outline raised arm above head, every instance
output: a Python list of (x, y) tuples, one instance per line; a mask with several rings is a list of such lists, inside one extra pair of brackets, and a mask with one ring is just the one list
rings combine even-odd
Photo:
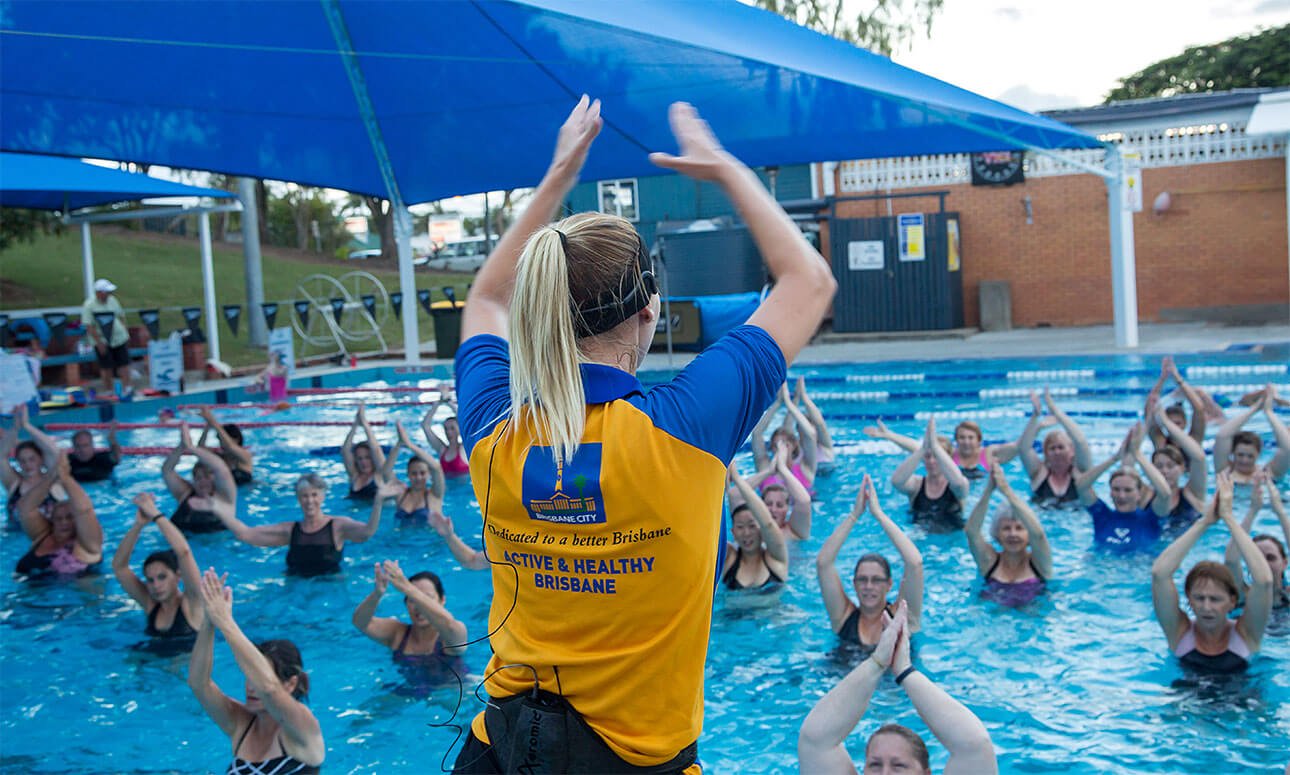
[(890, 441), (906, 451), (911, 452), (919, 449), (920, 443), (917, 439), (891, 431), (882, 420), (878, 419), (875, 426), (867, 426), (862, 430), (868, 437)]
[(869, 510), (902, 558), (904, 569), (899, 590), (899, 598), (907, 603), (909, 608), (909, 626), (911, 632), (919, 632), (921, 625), (921, 612), (924, 590), (924, 575), (922, 555), (911, 539), (883, 511), (871, 479), (866, 478), (864, 485), (867, 489)]
[[(817, 576), (823, 601), (830, 620), (831, 629), (837, 631), (845, 621), (850, 605), (836, 563), (840, 551), (850, 532), (868, 506), (868, 487), (862, 484), (852, 508), (847, 515), (843, 517), (818, 552), (816, 558)], [(870, 476), (866, 473), (863, 481), (868, 482)]]
[(157, 513), (154, 502), (152, 509), (147, 510), (141, 505), (137, 508), (134, 521), (121, 539), (113, 556), (111, 565), (114, 576), (133, 600), (146, 610), (151, 606), (151, 600), (144, 582), (133, 571), (130, 566), (130, 560), (140, 534)]
[(1092, 468), (1080, 471), (1074, 478), (1074, 484), (1079, 495), (1081, 504), (1087, 507), (1096, 502), (1098, 498), (1094, 489), (1097, 481), (1107, 470), (1117, 463), (1123, 466), (1130, 465), (1136, 446), (1142, 440), (1138, 434), (1140, 426), (1136, 425), (1130, 428), (1120, 446), (1114, 454)]
[(1050, 543), (1041, 522), (1029, 504), (1018, 495), (1007, 479), (1004, 471), (996, 465), (992, 467), (992, 479), (1009, 504), (1012, 514), (1024, 524), (1029, 535), (1031, 555), (1031, 561), (1039, 575), (1046, 579), (1052, 578), (1054, 568)]
[(995, 488), (995, 478), (994, 473), (999, 467), (992, 463), (989, 477), (964, 527), (965, 536), (971, 553), (980, 573), (985, 574), (993, 564), (998, 553), (983, 533), (984, 522), (989, 510), (991, 498)]
[(1263, 408), (1263, 399), (1254, 402), (1250, 407), (1234, 416), (1220, 426), (1215, 438), (1213, 448), (1213, 456), (1215, 471), (1222, 471), (1230, 467), (1233, 438), (1253, 416)]
[(12, 428), (0, 428), (0, 483), (9, 491), (21, 481), (19, 475), (14, 469), (10, 462), (18, 442), (19, 429), (20, 425), (16, 421)]
[(1198, 499), (1203, 499), (1207, 492), (1208, 467), (1206, 458), (1202, 445), (1186, 433), (1170, 419), (1162, 406), (1157, 406), (1155, 410), (1156, 424), (1166, 439), (1180, 450), (1186, 459), (1188, 467), (1187, 489)]
[(559, 130), (552, 160), (542, 180), (535, 190), (527, 207), (505, 232), (479, 271), (462, 313), (461, 333), (463, 340), (478, 334), (491, 334), (507, 338), (510, 307), (518, 262), (525, 244), (531, 234), (550, 221), (577, 182), (591, 144), (601, 129), (600, 102), (583, 95)]
[(1166, 357), (1166, 364), (1179, 389), (1192, 408), (1192, 415), (1188, 434), (1198, 445), (1203, 443), (1207, 426), (1205, 398), (1191, 385), (1184, 378), (1171, 357)]
[(939, 441), (936, 434), (935, 417), (929, 417), (924, 438), (924, 448), (932, 454), (940, 468), (942, 474), (948, 481), (950, 489), (954, 496), (961, 501), (966, 498), (970, 485), (965, 475)]
[(768, 556), (775, 561), (781, 578), (786, 578), (788, 558), (787, 545), (782, 533), (764, 502), (738, 472), (733, 461), (728, 469), (732, 483), (741, 493), (749, 510), (759, 527)]
[(1050, 389), (1044, 388), (1044, 398), (1048, 411), (1067, 432), (1071, 439), (1075, 454), (1074, 462), (1075, 468), (1081, 470), (1086, 468), (1092, 464), (1092, 457), (1086, 437), (1083, 431), (1053, 400)]
[(372, 456), (373, 468), (379, 478), (379, 472), (383, 469), (385, 462), (385, 456), (379, 440), (374, 433), (365, 413), (365, 407), (360, 404), (357, 414), (357, 419), (361, 425)]
[(162, 466), (163, 479), (172, 497), (181, 502), (191, 494), (193, 489), (191, 484), (178, 474), (176, 468), (185, 451), (192, 448), (188, 427), (186, 423), (180, 426), (180, 434), (179, 441), (166, 457)]
[(915, 473), (923, 459), (924, 449), (921, 444), (917, 448), (911, 451), (892, 473), (890, 480), (893, 487), (912, 499), (918, 492), (923, 482), (923, 477)]
[(56, 440), (31, 422), (24, 405), (24, 410), (22, 414), (22, 427), (41, 451), (46, 467), (52, 467), (59, 454), (59, 448)]
[(1220, 480), (1219, 491), (1216, 497), (1218, 516), (1228, 528), (1249, 571), (1251, 580), (1241, 615), (1237, 622), (1237, 627), (1252, 652), (1259, 649), (1266, 627), (1274, 597), (1274, 578), (1266, 559), (1250, 536), (1235, 519), (1232, 512), (1232, 487), (1229, 475)]
[(222, 448), (234, 457), (239, 463), (249, 466), (253, 463), (253, 456), (247, 449), (230, 434), (223, 424), (219, 423), (209, 407), (203, 406), (199, 411), (206, 423), (206, 427), (216, 433)]
[(447, 446), (447, 442), (433, 429), (433, 421), (437, 408), (446, 402), (442, 399), (433, 406), (424, 414), (420, 423), (424, 435), (429, 446), (433, 449), (436, 454), (441, 454)]
[(385, 560), (383, 567), (391, 585), (404, 594), (409, 601), (437, 632), (446, 654), (458, 655), (466, 652), (467, 630), (465, 624), (458, 620), (446, 609), (442, 603), (428, 595), (407, 579), (396, 560)]
[(751, 170), (725, 151), (693, 107), (684, 103), (674, 103), (669, 112), (669, 118), (680, 149), (680, 157), (662, 153), (651, 154), (650, 159), (659, 166), (676, 171), (698, 180), (710, 181), (719, 185), (747, 225), (775, 283), (774, 287), (748, 322), (767, 331), (779, 345), (786, 363), (791, 363), (815, 333), (831, 303), (837, 285), (830, 268)]
[[(1252, 532), (1254, 522), (1263, 505), (1265, 488), (1273, 493), (1277, 492), (1274, 485), (1269, 486), (1268, 477), (1266, 471), (1258, 471), (1253, 478), (1249, 506), (1245, 516), (1241, 523), (1242, 528), (1247, 534)], [(1244, 575), (1242, 571), (1240, 549), (1236, 542), (1234, 533), (1229, 538), (1224, 555), (1224, 562), (1240, 585)]]
[(1267, 465), (1266, 469), (1273, 479), (1279, 479), (1290, 467), (1290, 431), (1275, 411), (1277, 396), (1274, 386), (1270, 384), (1267, 387), (1267, 396), (1264, 403), (1264, 413), (1272, 429), (1277, 446), (1277, 452)]
[(1034, 450), (1034, 443), (1043, 420), (1043, 407), (1037, 394), (1032, 390), (1030, 394), (1030, 398), (1032, 405), (1032, 413), (1016, 443), (1017, 449), (1028, 477), (1034, 479), (1044, 467), (1043, 458)]
[(770, 467), (770, 456), (766, 443), (766, 433), (778, 411), (780, 404), (780, 395), (778, 392), (775, 397), (755, 426), (750, 436), (750, 442), (754, 458), (755, 467), (760, 471)]
[(1173, 578), (1185, 557), (1208, 529), (1218, 521), (1217, 503), (1223, 496), (1223, 482), (1227, 483), (1226, 497), (1231, 497), (1230, 477), (1225, 476), (1220, 479), (1220, 491), (1208, 505), (1206, 512), (1183, 533), (1163, 550), (1153, 563), (1151, 576), (1153, 606), (1159, 623), (1167, 639), (1170, 650), (1174, 649), (1190, 625), (1190, 620), (1180, 606), (1177, 588)]
[(1172, 495), (1171, 487), (1167, 479), (1144, 453), (1140, 446), (1133, 450), (1134, 460), (1145, 475), (1154, 492), (1151, 502), (1154, 513), (1158, 516), (1167, 516), (1171, 509), (1170, 503)]

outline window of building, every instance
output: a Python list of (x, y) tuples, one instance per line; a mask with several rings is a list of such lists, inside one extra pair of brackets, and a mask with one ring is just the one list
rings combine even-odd
[(600, 181), (598, 187), (600, 211), (609, 214), (614, 214), (633, 222), (638, 222), (639, 216), (637, 194), (637, 182), (634, 178), (623, 180)]

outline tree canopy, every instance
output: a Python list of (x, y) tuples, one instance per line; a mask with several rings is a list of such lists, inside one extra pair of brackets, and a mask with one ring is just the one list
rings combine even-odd
[(910, 11), (906, 12), (907, 0), (869, 0), (870, 10), (848, 13), (844, 8), (844, 0), (755, 0), (757, 6), (782, 16), (800, 25), (889, 57), (897, 48), (903, 48), (912, 43), (916, 30), (922, 28), (930, 35), (933, 18), (942, 8), (944, 0), (909, 0)]
[(1290, 86), (1290, 24), (1235, 37), (1218, 43), (1187, 48), (1179, 55), (1162, 60), (1120, 80), (1120, 85), (1110, 91), (1104, 103), (1123, 100), (1258, 87)]

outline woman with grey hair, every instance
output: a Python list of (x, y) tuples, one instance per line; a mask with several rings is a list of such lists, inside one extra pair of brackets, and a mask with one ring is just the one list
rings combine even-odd
[[(985, 581), (984, 596), (1004, 605), (1019, 606), (1028, 603), (1044, 591), (1046, 581), (1053, 573), (1051, 549), (1043, 528), (1033, 511), (1013, 490), (1001, 468), (996, 463), (991, 465), (989, 479), (965, 527), (969, 548)], [(996, 550), (982, 533), (982, 528), (995, 488), (1008, 500), (1004, 507), (996, 511), (990, 533), (1001, 549)]]
[(319, 475), (313, 473), (301, 475), (294, 489), (304, 517), (298, 521), (287, 521), (251, 527), (242, 522), (235, 514), (216, 512), (220, 519), (239, 541), (255, 546), (266, 547), (288, 546), (287, 571), (289, 575), (312, 576), (340, 572), (345, 542), (363, 543), (377, 532), (384, 499), (401, 494), (402, 485), (395, 483), (383, 483), (378, 487), (369, 520), (362, 522), (346, 517), (323, 514), (323, 505), (327, 484)]

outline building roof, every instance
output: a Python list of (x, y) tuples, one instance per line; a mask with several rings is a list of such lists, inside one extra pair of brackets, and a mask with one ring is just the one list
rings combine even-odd
[(1118, 101), (1109, 104), (1083, 108), (1042, 111), (1042, 115), (1072, 126), (1124, 122), (1189, 114), (1199, 112), (1247, 107), (1252, 108), (1265, 93), (1290, 92), (1290, 87), (1266, 87), (1238, 89), (1220, 92), (1191, 93), (1172, 96)]

